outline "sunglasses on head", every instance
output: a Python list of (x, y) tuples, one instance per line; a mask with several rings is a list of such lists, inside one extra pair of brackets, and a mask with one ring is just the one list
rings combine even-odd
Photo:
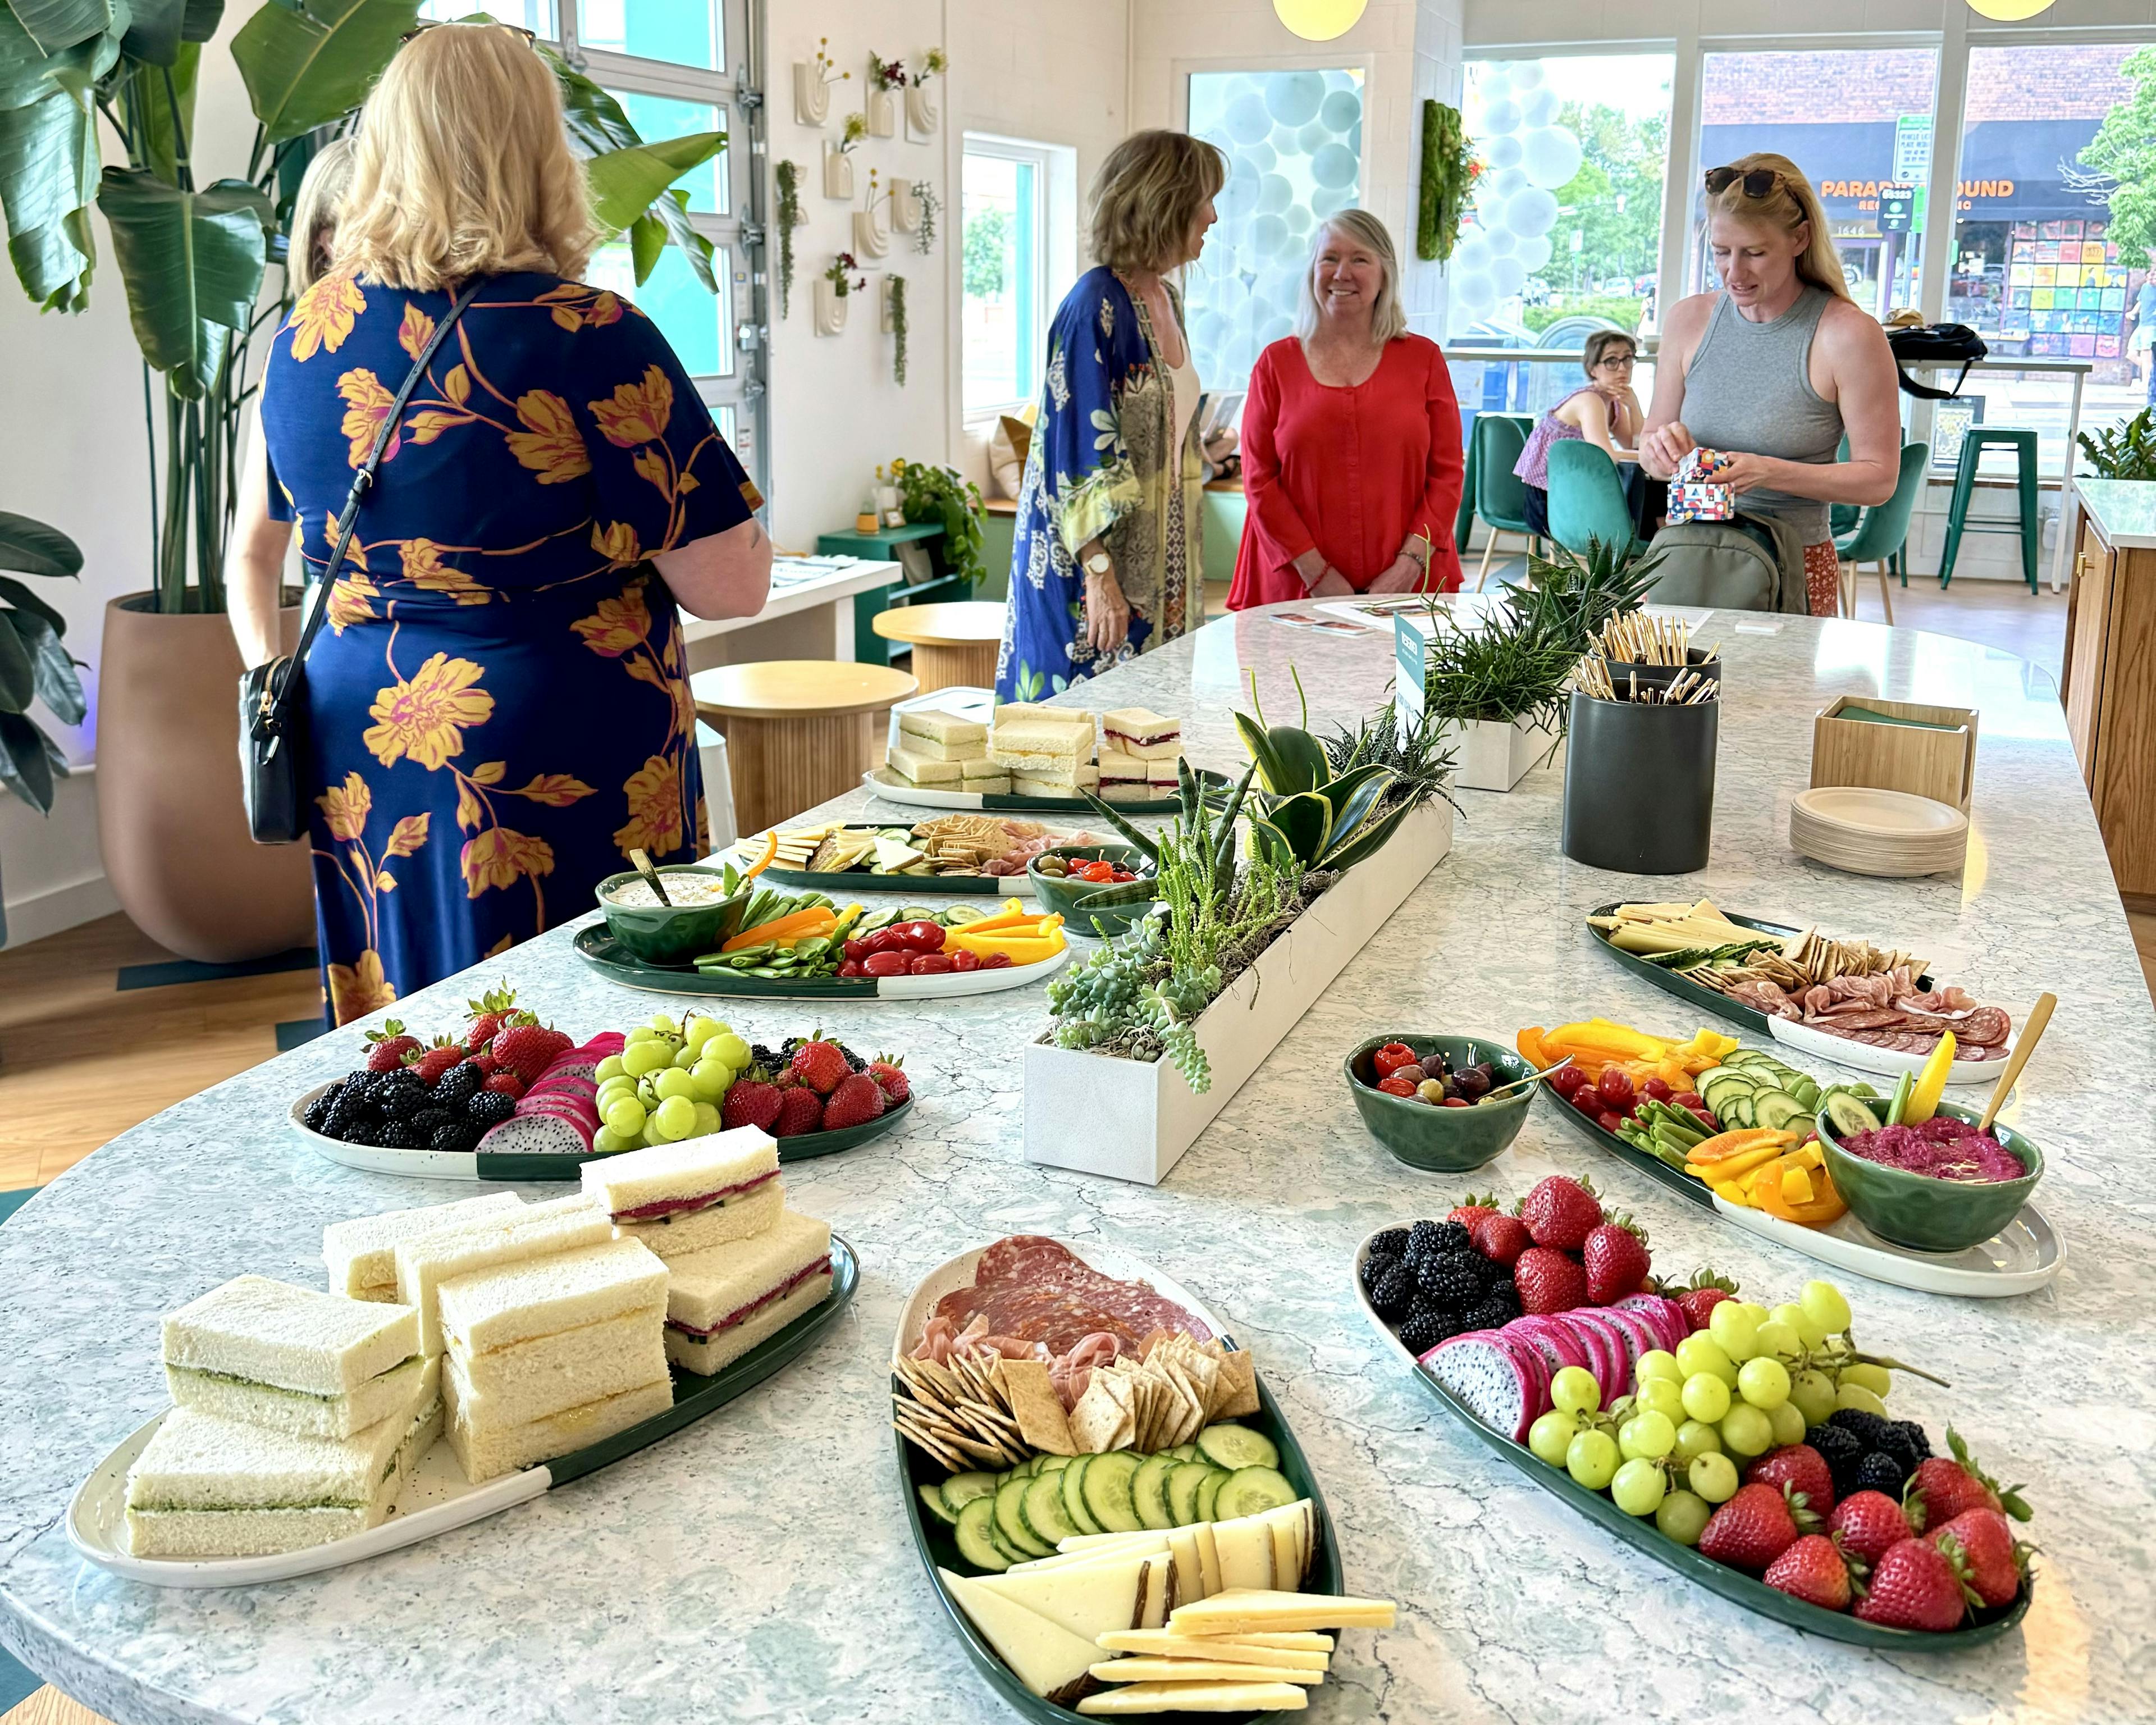
[(1743, 195), (1751, 200), (1762, 200), (1784, 187), (1784, 176), (1778, 171), (1760, 169), (1743, 172), (1730, 165), (1707, 170), (1703, 177), (1704, 188), (1709, 195), (1719, 195), (1733, 184), (1740, 185)]
[[(399, 37), (400, 45), (411, 43), (416, 37), (433, 29), (463, 26), (464, 20), (429, 20), (418, 23)], [(536, 33), (531, 29), (492, 19), (485, 19), (470, 27), (480, 28), (498, 28), (510, 31), (523, 39), (528, 44), (536, 44)]]

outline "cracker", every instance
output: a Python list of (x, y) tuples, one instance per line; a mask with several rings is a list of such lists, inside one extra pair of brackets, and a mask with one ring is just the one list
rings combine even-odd
[(1260, 1411), (1260, 1400), (1257, 1394), (1254, 1360), (1247, 1352), (1240, 1350), (1226, 1353), (1219, 1361), (1224, 1398), (1215, 1412), (1218, 1416), (1232, 1418), (1255, 1414)]
[(996, 1385), (1015, 1418), (1019, 1435), (1033, 1450), (1067, 1456), (1079, 1452), (1068, 1416), (1054, 1387), (1050, 1367), (1039, 1360), (1005, 1358), (998, 1363)]
[(1127, 1411), (1110, 1389), (1110, 1380), (1104, 1372), (1096, 1370), (1086, 1390), (1070, 1414), (1068, 1423), (1078, 1454), (1101, 1453), (1116, 1447), (1115, 1439), (1122, 1427)]

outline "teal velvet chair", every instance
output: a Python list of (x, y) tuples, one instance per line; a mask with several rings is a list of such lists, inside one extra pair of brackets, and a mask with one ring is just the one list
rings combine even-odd
[(1475, 421), (1473, 507), (1489, 531), (1478, 574), (1476, 591), (1483, 590), (1500, 534), (1510, 533), (1527, 540), (1531, 552), (1537, 543), (1529, 533), (1525, 519), (1526, 485), (1513, 472), (1527, 444), (1527, 428), (1519, 418), (1484, 413)]
[(1628, 547), (1636, 542), (1632, 513), (1614, 462), (1599, 448), (1582, 439), (1564, 439), (1548, 447), (1548, 516), (1551, 536), (1568, 551), (1584, 556), (1590, 539)]
[(1854, 531), (1837, 536), (1835, 544), (1840, 568), (1840, 593), (1841, 614), (1852, 619), (1857, 615), (1856, 598), (1859, 566), (1866, 562), (1876, 563), (1886, 622), (1893, 623), (1888, 565), (1902, 557), (1912, 511), (1924, 485), (1931, 453), (1928, 444), (1911, 442), (1902, 447), (1896, 490), (1887, 502), (1862, 510)]

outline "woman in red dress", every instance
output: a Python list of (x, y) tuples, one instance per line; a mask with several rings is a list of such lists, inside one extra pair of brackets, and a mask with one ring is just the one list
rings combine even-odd
[(1228, 604), (1232, 610), (1304, 597), (1457, 590), (1462, 579), (1451, 529), (1462, 490), (1463, 464), (1460, 417), (1445, 363), (1436, 343), (1407, 332), (1394, 250), (1383, 223), (1366, 211), (1348, 208), (1332, 215), (1318, 232), (1296, 335), (1268, 346), (1254, 367), (1241, 428), (1247, 517)]

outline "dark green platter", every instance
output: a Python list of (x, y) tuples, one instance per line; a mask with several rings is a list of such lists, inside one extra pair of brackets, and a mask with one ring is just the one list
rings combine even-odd
[[(878, 768), (864, 773), (863, 787), (880, 799), (905, 807), (991, 813), (1098, 814), (1083, 798), (1055, 798), (1019, 794), (956, 792), (904, 785), (888, 775), (887, 769)], [(1172, 788), (1166, 795), (1142, 801), (1116, 802), (1118, 810), (1132, 815), (1175, 814), (1179, 803)], [(1199, 769), (1196, 776), (1209, 789), (1225, 792), (1232, 781), (1214, 770)]]
[[(1034, 1725), (1084, 1725), (1088, 1717), (1035, 1696), (1017, 1679), (945, 1589), (938, 1566), (968, 1574), (972, 1568), (959, 1554), (950, 1528), (925, 1513), (918, 1496), (918, 1486), (949, 1477), (941, 1465), (894, 1431), (898, 1471), (914, 1540), (932, 1587), (974, 1666), (1015, 1712)], [(1337, 1543), (1325, 1502), (1301, 1448), (1261, 1377), (1257, 1382), (1260, 1412), (1237, 1421), (1269, 1437), (1280, 1450), (1280, 1471), (1299, 1493), (1312, 1500), (1317, 1522), (1317, 1543), (1312, 1576), (1301, 1591), (1315, 1594), (1341, 1594), (1344, 1585)], [(1217, 1725), (1245, 1725), (1273, 1714), (1209, 1712), (1201, 1714), (1178, 1711), (1144, 1716), (1163, 1725), (1195, 1725), (1201, 1720)]]
[(925, 977), (841, 978), (832, 975), (803, 978), (758, 977), (738, 971), (701, 972), (696, 968), (649, 965), (622, 948), (603, 922), (580, 929), (572, 943), (578, 955), (598, 971), (628, 987), (647, 992), (681, 996), (724, 996), (819, 1000), (929, 1000), (997, 992), (1044, 979), (1068, 961), (1068, 951), (1036, 964)]
[[(985, 875), (887, 875), (860, 869), (822, 872), (785, 867), (775, 863), (763, 870), (761, 880), (826, 892), (837, 897), (847, 893), (873, 893), (906, 899), (947, 896), (1021, 896), (1024, 875), (997, 876)], [(905, 822), (851, 824), (847, 830), (880, 832)]]

